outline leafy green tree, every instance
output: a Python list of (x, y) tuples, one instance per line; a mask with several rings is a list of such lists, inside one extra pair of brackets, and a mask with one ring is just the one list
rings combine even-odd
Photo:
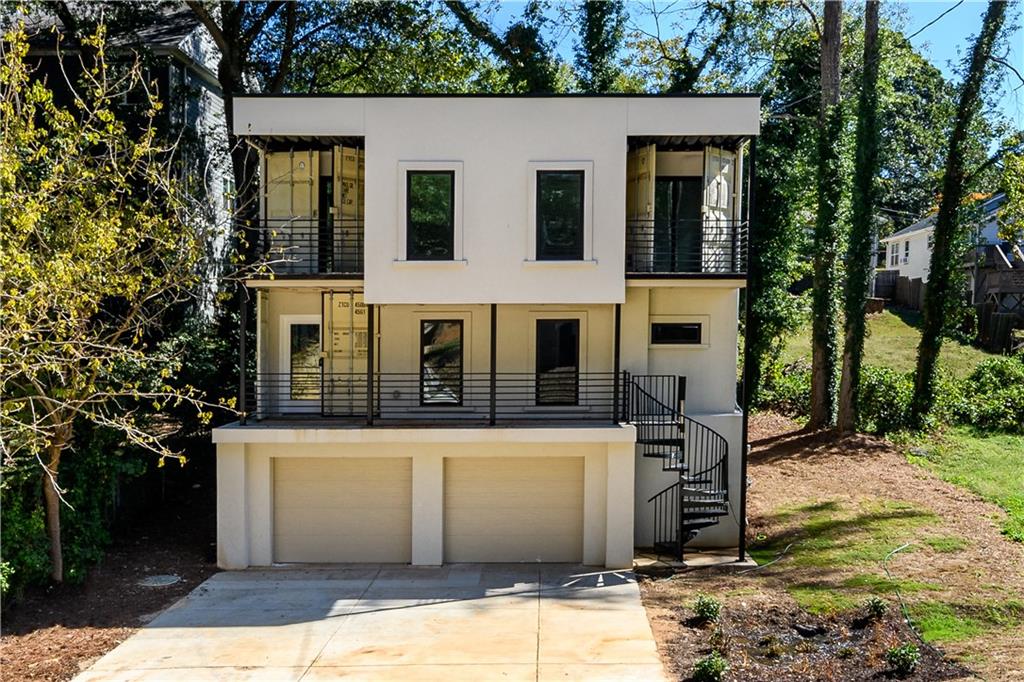
[(620, 0), (587, 0), (578, 8), (580, 36), (576, 49), (576, 63), (583, 91), (593, 93), (610, 92), (621, 74), (616, 59), (625, 35), (625, 15), (624, 3)]
[(497, 32), (480, 13), (479, 6), (456, 0), (446, 0), (445, 5), (470, 36), (484, 45), (493, 53), (505, 71), (509, 89), (513, 92), (542, 93), (552, 93), (559, 90), (559, 75), (556, 61), (551, 47), (543, 37), (542, 30), (545, 22), (542, 3), (533, 0), (525, 5), (522, 19), (514, 22), (502, 33)]
[(825, 2), (821, 32), (820, 75), (820, 127), (818, 131), (817, 180), (817, 209), (813, 245), (812, 336), (812, 371), (810, 428), (830, 427), (835, 421), (838, 350), (837, 335), (839, 264), (839, 254), (843, 237), (841, 227), (841, 204), (843, 189), (842, 149), (843, 115), (840, 98), (840, 57), (842, 14), (842, 1)]
[(923, 428), (934, 403), (938, 359), (944, 335), (959, 303), (961, 264), (966, 227), (960, 215), (966, 184), (965, 150), (972, 123), (982, 104), (982, 89), (993, 63), (991, 58), (1005, 21), (1007, 3), (1000, 0), (991, 0), (984, 17), (981, 31), (971, 49), (964, 80), (960, 90), (953, 129), (949, 141), (942, 187), (942, 194), (934, 230), (934, 240), (929, 270), (929, 280), (923, 308), (922, 334), (918, 349), (912, 416), (915, 427)]
[(118, 106), (125, 93), (146, 86), (138, 64), (108, 66), (102, 25), (95, 35), (78, 37), (90, 56), (82, 58), (81, 79), (68, 106), (59, 105), (46, 85), (33, 77), (27, 62), (27, 37), (20, 23), (4, 35), (0, 73), (0, 312), (0, 444), (5, 472), (36, 467), (41, 478), (52, 580), (64, 578), (61, 527), (61, 460), (75, 451), (76, 431), (84, 423), (120, 432), (126, 441), (164, 457), (178, 456), (166, 446), (145, 413), (188, 402), (207, 420), (209, 410), (195, 390), (172, 385), (179, 360), (150, 348), (149, 341), (158, 331), (167, 311), (193, 294), (205, 240), (199, 210), (179, 185), (173, 150), (160, 145), (155, 120), (161, 107), (153, 95), (144, 100), (144, 126), (124, 124)]
[(865, 4), (865, 22), (862, 79), (858, 108), (851, 227), (846, 262), (847, 279), (845, 284), (844, 327), (845, 340), (839, 401), (838, 425), (841, 431), (849, 433), (856, 430), (859, 394), (859, 385), (866, 329), (866, 305), (873, 268), (875, 238), (876, 178), (878, 167), (878, 100), (877, 87), (881, 50), (878, 38), (879, 20), (879, 0), (867, 0)]
[(1006, 195), (1006, 201), (999, 214), (999, 237), (1018, 246), (1024, 248), (1024, 155), (1011, 153), (1004, 156), (1001, 183), (1002, 190)]

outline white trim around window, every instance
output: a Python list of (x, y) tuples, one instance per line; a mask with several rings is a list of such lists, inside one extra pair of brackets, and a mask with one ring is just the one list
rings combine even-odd
[[(399, 161), (397, 169), (397, 190), (398, 202), (396, 215), (397, 233), (397, 248), (394, 259), (394, 265), (414, 264), (426, 267), (435, 266), (450, 267), (454, 264), (465, 264), (463, 249), (463, 161)], [(453, 247), (453, 260), (411, 261), (407, 259), (407, 175), (408, 171), (449, 171), (454, 173), (454, 193), (453, 220), (454, 224)]]
[[(695, 350), (706, 349), (710, 347), (710, 315), (662, 315), (656, 314), (649, 316), (648, 329), (648, 348), (653, 349), (664, 349)], [(666, 324), (701, 324), (701, 338), (700, 343), (672, 344), (668, 343), (652, 343), (651, 334), (653, 325), (659, 323)]]
[[(593, 161), (533, 161), (527, 163), (527, 189), (526, 252), (524, 265), (532, 267), (576, 267), (585, 263), (596, 263), (593, 252), (593, 245), (594, 165)], [(537, 260), (537, 171), (584, 171), (583, 237), (583, 260)]]

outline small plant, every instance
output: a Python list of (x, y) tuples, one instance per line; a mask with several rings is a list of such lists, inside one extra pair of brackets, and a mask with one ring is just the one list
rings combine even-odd
[(693, 602), (692, 609), (698, 621), (703, 622), (714, 622), (718, 621), (721, 611), (721, 603), (713, 597), (703, 594), (699, 594)]
[(776, 635), (769, 635), (762, 638), (757, 644), (767, 658), (777, 658), (781, 657), (785, 650), (785, 648), (781, 640)]
[(720, 626), (713, 631), (709, 637), (709, 644), (711, 649), (717, 651), (727, 651), (730, 642), (730, 638)]
[(911, 642), (903, 645), (890, 648), (886, 653), (885, 659), (897, 676), (902, 677), (909, 675), (916, 669), (921, 657), (919, 648)]
[(871, 596), (866, 599), (863, 605), (870, 619), (876, 620), (880, 619), (888, 612), (888, 604), (885, 600), (878, 596)]
[(710, 654), (698, 660), (695, 664), (693, 670), (692, 679), (696, 682), (720, 682), (723, 678), (725, 673), (728, 669), (728, 664), (724, 657), (717, 651), (712, 651)]
[(837, 649), (835, 654), (837, 658), (842, 659), (849, 659), (853, 657), (856, 653), (856, 649), (848, 646), (844, 646)]

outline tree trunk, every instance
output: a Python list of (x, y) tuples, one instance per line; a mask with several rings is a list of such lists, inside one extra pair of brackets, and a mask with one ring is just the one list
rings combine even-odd
[(934, 240), (929, 269), (929, 280), (923, 308), (922, 335), (919, 343), (912, 411), (912, 420), (917, 428), (925, 428), (928, 415), (933, 407), (937, 364), (943, 338), (951, 313), (958, 307), (956, 283), (961, 254), (957, 247), (961, 240), (962, 227), (957, 215), (965, 192), (964, 148), (971, 124), (981, 105), (980, 94), (993, 48), (1004, 23), (1007, 3), (1000, 0), (994, 0), (989, 3), (981, 31), (972, 49), (967, 73), (961, 89), (947, 155), (940, 204), (934, 230)]
[(834, 425), (836, 405), (837, 345), (837, 275), (840, 234), (839, 209), (842, 187), (841, 155), (839, 146), (843, 124), (840, 103), (840, 53), (842, 0), (824, 2), (824, 19), (821, 37), (820, 71), (821, 91), (818, 151), (817, 216), (814, 235), (813, 289), (812, 302), (812, 371), (810, 428), (820, 428)]
[(67, 439), (62, 435), (55, 435), (47, 448), (49, 459), (42, 477), (45, 506), (45, 514), (46, 526), (50, 547), (51, 571), (51, 578), (54, 582), (63, 583), (63, 563), (61, 533), (60, 507), (61, 501), (57, 486), (60, 458)]
[(878, 39), (879, 11), (879, 0), (865, 0), (865, 29), (862, 84), (858, 106), (851, 234), (847, 254), (847, 275), (845, 303), (845, 340), (839, 400), (838, 428), (845, 433), (855, 432), (859, 411), (859, 386), (866, 327), (865, 312), (872, 267), (874, 238), (875, 180), (878, 170), (877, 82), (879, 69), (880, 51)]

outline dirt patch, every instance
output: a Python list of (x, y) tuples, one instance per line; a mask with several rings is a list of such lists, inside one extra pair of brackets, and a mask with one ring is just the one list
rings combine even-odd
[[(683, 680), (689, 675), (694, 661), (711, 650), (710, 632), (687, 625), (687, 606), (699, 592), (712, 594), (723, 602), (723, 645), (730, 654), (730, 680), (793, 679), (863, 680), (886, 674), (883, 656), (887, 647), (906, 642), (919, 644), (923, 656), (918, 679), (950, 679), (971, 670), (990, 680), (1024, 680), (1024, 655), (1018, 642), (1024, 641), (1024, 547), (1000, 534), (1002, 510), (908, 462), (899, 448), (884, 440), (863, 436), (838, 438), (832, 433), (808, 432), (784, 417), (764, 413), (750, 418), (751, 442), (748, 541), (751, 553), (766, 567), (743, 574), (684, 573), (667, 579), (644, 579), (642, 590), (665, 661)], [(888, 617), (868, 628), (855, 628), (854, 623), (866, 597), (878, 597), (889, 603)], [(795, 620), (824, 624), (827, 632), (808, 641), (791, 631)], [(924, 641), (899, 617), (903, 604), (909, 610)]]
[[(913, 635), (898, 614), (891, 613), (873, 620), (859, 610), (828, 617), (812, 616), (795, 604), (770, 593), (746, 596), (732, 600), (715, 623), (698, 623), (689, 609), (679, 605), (661, 609), (658, 620), (663, 621), (663, 631), (672, 633), (663, 646), (672, 673), (680, 679), (688, 679), (697, 660), (717, 649), (729, 662), (728, 680), (854, 681), (886, 679), (896, 676), (884, 656), (891, 647), (913, 640)], [(921, 658), (913, 674), (901, 679), (924, 681), (962, 679), (970, 674), (965, 667), (947, 659), (936, 648), (920, 647)]]
[[(5, 680), (48, 681), (68, 680), (127, 638), (158, 613), (186, 594), (217, 570), (213, 562), (212, 504), (193, 498), (178, 511), (164, 512), (135, 527), (124, 529), (102, 563), (92, 571), (84, 584), (63, 586), (28, 593), (4, 613), (2, 635), (0, 639), (0, 665)], [(182, 578), (178, 583), (164, 587), (144, 587), (137, 585), (140, 580), (157, 574), (173, 574)]]

